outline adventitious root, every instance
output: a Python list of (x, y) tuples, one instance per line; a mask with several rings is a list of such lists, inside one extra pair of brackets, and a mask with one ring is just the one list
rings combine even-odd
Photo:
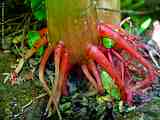
[[(61, 97), (61, 95), (65, 93), (66, 95), (67, 93), (67, 89), (66, 91), (62, 91), (65, 89), (63, 88), (67, 86), (66, 85), (65, 83), (68, 81), (66, 81), (67, 79), (69, 68), (69, 64), (68, 53), (65, 51), (63, 43), (59, 43), (55, 49), (54, 54), (55, 71), (55, 79), (53, 83), (51, 97), (50, 95), (49, 101), (47, 106), (49, 107), (47, 108), (50, 108), (53, 98), (56, 98), (56, 104), (58, 105), (60, 97)], [(54, 106), (53, 107), (54, 109)]]
[[(97, 28), (98, 28), (99, 33), (101, 37), (107, 37), (113, 40), (114, 45), (113, 49), (115, 49), (115, 50), (119, 49), (119, 51), (124, 51), (132, 57), (131, 62), (128, 63), (128, 67), (131, 63), (131, 65), (134, 66), (132, 63), (135, 59), (142, 65), (146, 68), (148, 72), (144, 75), (146, 76), (145, 79), (138, 82), (137, 81), (135, 85), (128, 86), (131, 87), (132, 92), (133, 91), (135, 91), (139, 89), (145, 88), (151, 85), (152, 82), (155, 78), (157, 73), (155, 69), (143, 56), (136, 48), (136, 46), (134, 42), (134, 38), (132, 35), (131, 37), (119, 27), (117, 26), (111, 25), (105, 24), (107, 25), (101, 24), (99, 24)], [(120, 81), (123, 81), (126, 70), (124, 70), (125, 64), (121, 64), (122, 78), (122, 79), (116, 82), (118, 82), (117, 86), (118, 85)], [(115, 51), (112, 51), (113, 54), (117, 56), (117, 58), (122, 60), (123, 57), (118, 56), (121, 55), (121, 52), (117, 54)], [(109, 57), (108, 57), (111, 63), (113, 64), (112, 60), (108, 54)], [(124, 63), (126, 62), (125, 59), (123, 59)], [(140, 70), (137, 69), (135, 70), (139, 72)], [(125, 84), (123, 87), (126, 86)], [(126, 67), (127, 69), (129, 68), (127, 67)]]
[(46, 92), (50, 95), (51, 95), (51, 93), (50, 88), (49, 90), (46, 80), (45, 82), (44, 73), (45, 67), (49, 57), (51, 54), (53, 50), (53, 47), (52, 46), (48, 46), (48, 49), (47, 47), (43, 56), (42, 56), (39, 68), (39, 78)]
[[(71, 66), (71, 65), (69, 62), (69, 54), (62, 41), (60, 41), (57, 45), (53, 51), (53, 47), (50, 46), (46, 49), (41, 61), (39, 69), (39, 78), (44, 88), (49, 95), (50, 96), (47, 107), (47, 110), (49, 110), (53, 102), (53, 110), (55, 110), (55, 107), (58, 106), (59, 101), (61, 96), (64, 95), (68, 95), (67, 84), (67, 79)], [(87, 78), (90, 82), (93, 87), (95, 87), (100, 94), (102, 94), (104, 93), (103, 88), (101, 81), (100, 76), (95, 64), (91, 59), (88, 65), (84, 64), (81, 66), (83, 71)], [(55, 79), (53, 82), (52, 89), (50, 90), (45, 80), (44, 79), (44, 71), (46, 63), (52, 52), (54, 52), (54, 56), (55, 72)], [(93, 74), (94, 78), (92, 77), (91, 73)]]
[(93, 60), (89, 60), (89, 62), (88, 67), (91, 72), (95, 78), (96, 79), (97, 87), (99, 94), (103, 95), (104, 91), (102, 83), (99, 72), (100, 72), (97, 67), (94, 61)]
[(92, 59), (96, 61), (99, 65), (107, 71), (114, 81), (120, 90), (122, 97), (123, 100), (128, 101), (130, 101), (126, 99), (129, 99), (125, 97), (129, 96), (127, 94), (126, 87), (124, 83), (120, 77), (117, 73), (118, 73), (112, 66), (108, 60), (105, 56), (98, 48), (98, 47), (95, 46), (91, 44), (90, 43), (87, 47), (86, 52), (88, 57), (89, 55), (90, 59)]
[(95, 86), (93, 87), (97, 89), (97, 85), (95, 80), (90, 73), (86, 64), (85, 64), (81, 66), (81, 68), (83, 72), (87, 78), (90, 82), (90, 84), (91, 82), (93, 86)]
[[(53, 102), (53, 110), (57, 110), (57, 112), (59, 116), (60, 119), (62, 119), (62, 118), (59, 111), (58, 106), (59, 101), (61, 94), (62, 90), (61, 89), (62, 85), (63, 87), (64, 79), (67, 78), (67, 76), (65, 76), (65, 78), (62, 78), (62, 76), (66, 75), (66, 74), (67, 72), (65, 66), (68, 66), (68, 54), (64, 53), (64, 55), (62, 54), (63, 52), (63, 46), (62, 44), (58, 44), (58, 47), (54, 50), (52, 46), (48, 46), (48, 49), (47, 47), (43, 56), (42, 56), (39, 68), (39, 78), (45, 90), (48, 94), (50, 96), (46, 111), (46, 112), (50, 110), (50, 106)], [(44, 78), (44, 73), (45, 67), (49, 57), (50, 57), (53, 52), (55, 52), (55, 57), (54, 55), (55, 61), (55, 77), (56, 79), (51, 83), (53, 83), (52, 85), (52, 89), (50, 90), (47, 84), (47, 83)], [(62, 67), (59, 66), (62, 64), (62, 66)], [(62, 63), (61, 64), (61, 59), (62, 61)], [(59, 86), (60, 84), (61, 86), (61, 87)]]
[[(25, 59), (27, 59), (33, 55), (37, 51), (40, 46), (44, 45), (48, 45), (43, 56), (42, 55), (41, 62), (39, 68), (39, 78), (45, 90), (49, 94), (49, 99), (47, 107), (47, 111), (51, 108), (58, 111), (58, 104), (62, 95), (68, 95), (68, 89), (67, 83), (70, 70), (73, 65), (78, 63), (81, 67), (81, 69), (86, 77), (93, 87), (97, 90), (100, 95), (103, 95), (104, 91), (102, 83), (100, 76), (100, 72), (101, 68), (105, 70), (110, 75), (114, 82), (120, 90), (122, 100), (127, 103), (131, 105), (133, 102), (133, 97), (134, 93), (138, 90), (143, 89), (149, 86), (155, 78), (156, 72), (154, 68), (139, 52), (136, 47), (136, 37), (130, 35), (120, 27), (113, 25), (108, 25), (100, 24), (96, 27), (100, 37), (107, 37), (111, 39), (114, 44), (112, 48), (105, 48), (100, 42), (94, 41), (90, 41), (82, 43), (80, 52), (78, 48), (74, 48), (75, 46), (70, 43), (65, 39), (62, 41), (58, 41), (53, 44), (48, 42), (48, 40), (44, 37), (34, 45), (36, 46), (29, 51), (26, 55)], [(52, 83), (52, 88), (50, 89), (44, 76), (45, 67), (48, 59), (53, 56), (55, 67), (55, 79)], [(139, 82), (135, 82), (134, 78), (136, 74), (140, 75), (144, 80), (140, 80)], [(44, 36), (43, 32), (47, 30), (45, 28), (40, 32), (42, 37)], [(71, 41), (75, 44), (81, 44), (77, 42)], [(139, 62), (137, 66), (134, 61)], [(142, 70), (138, 68), (143, 67)], [(127, 54), (128, 58), (125, 58)], [(78, 60), (77, 58), (78, 55)]]

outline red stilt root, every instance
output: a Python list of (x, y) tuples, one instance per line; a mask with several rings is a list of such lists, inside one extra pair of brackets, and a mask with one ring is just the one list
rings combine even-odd
[(93, 87), (97, 89), (97, 84), (95, 80), (90, 73), (88, 68), (86, 64), (82, 64), (84, 65), (81, 65), (81, 68), (84, 74), (89, 81), (93, 86)]
[(50, 95), (51, 95), (51, 93), (50, 89), (49, 89), (46, 81), (45, 80), (44, 76), (44, 72), (47, 61), (53, 50), (53, 47), (49, 46), (48, 45), (48, 49), (47, 47), (43, 56), (42, 56), (39, 68), (39, 78), (46, 92)]
[(103, 53), (95, 46), (91, 44), (88, 44), (86, 51), (88, 57), (94, 60), (107, 71), (114, 81), (116, 85), (117, 85), (120, 90), (122, 97), (122, 98), (125, 102), (128, 98), (125, 97), (129, 96), (127, 94), (126, 87), (124, 81), (122, 81), (122, 79), (118, 76), (116, 71), (112, 66)]
[(102, 84), (102, 83), (99, 72), (93, 60), (89, 60), (89, 62), (88, 67), (90, 71), (91, 71), (95, 78), (96, 79), (97, 87), (99, 94), (103, 95), (104, 91)]

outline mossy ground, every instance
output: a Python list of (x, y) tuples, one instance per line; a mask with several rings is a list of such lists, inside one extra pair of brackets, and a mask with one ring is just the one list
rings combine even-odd
[[(22, 119), (31, 120), (38, 120), (43, 117), (42, 116), (42, 112), (44, 112), (46, 103), (48, 98), (43, 97), (42, 99), (37, 100), (23, 112), (22, 111), (22, 107), (32, 100), (36, 97), (44, 92), (38, 80), (29, 80), (25, 81), (19, 85), (12, 86), (8, 83), (4, 84), (3, 82), (4, 76), (3, 78), (2, 73), (7, 72), (9, 73), (11, 70), (10, 66), (14, 64), (16, 60), (14, 55), (12, 55), (9, 53), (1, 53), (0, 56), (0, 70), (1, 76), (0, 87), (0, 120), (24, 120)], [(147, 103), (145, 103), (145, 105), (141, 107), (137, 107), (134, 111), (127, 113), (116, 113), (116, 120), (159, 120), (160, 116), (160, 97), (156, 97), (155, 99)], [(98, 106), (95, 99), (94, 97), (87, 97), (89, 98), (85, 98), (85, 102), (84, 98), (80, 100), (82, 109), (79, 111), (83, 111), (82, 113), (81, 114), (85, 114), (85, 116), (92, 114), (93, 111), (98, 110), (94, 108), (94, 107)], [(61, 102), (61, 103), (65, 105), (60, 106), (63, 107), (68, 103), (72, 106), (67, 108), (67, 111), (63, 111), (62, 115), (64, 115), (64, 120), (66, 117), (66, 120), (69, 118), (70, 120), (70, 117), (66, 115), (70, 115), (73, 113), (71, 113), (75, 104), (73, 103), (76, 101), (80, 99), (79, 97), (75, 98), (72, 96), (69, 97), (63, 98)], [(80, 113), (78, 115), (75, 111), (73, 116), (77, 119), (76, 115), (76, 113), (78, 117)], [(102, 117), (94, 117), (96, 116), (92, 117), (98, 119), (102, 119)], [(97, 114), (102, 115), (102, 111)], [(83, 115), (80, 117), (77, 118), (82, 119)], [(88, 111), (89, 110), (91, 112), (86, 112)], [(23, 70), (27, 70), (29, 69), (25, 69)], [(25, 72), (23, 71), (23, 73), (27, 73)], [(66, 103), (63, 101), (67, 101)], [(86, 109), (87, 111), (83, 110)]]

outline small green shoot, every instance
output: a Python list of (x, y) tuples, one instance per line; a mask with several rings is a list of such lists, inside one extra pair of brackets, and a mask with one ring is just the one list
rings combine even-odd
[(105, 37), (101, 40), (103, 41), (103, 45), (107, 48), (112, 48), (113, 46), (113, 44), (112, 39)]
[(146, 19), (140, 26), (139, 33), (142, 34), (150, 25), (152, 21), (152, 19), (150, 18)]
[(120, 100), (120, 93), (117, 87), (114, 83), (112, 79), (107, 72), (103, 71), (102, 70), (101, 75), (102, 83), (104, 87), (104, 88), (108, 93), (109, 95), (117, 100)]

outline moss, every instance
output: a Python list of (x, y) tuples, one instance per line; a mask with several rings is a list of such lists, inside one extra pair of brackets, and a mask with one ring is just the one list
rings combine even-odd
[[(1, 81), (0, 84), (0, 94), (1, 92), (0, 97), (0, 118), (4, 118), (2, 119), (7, 120), (12, 118), (13, 120), (14, 116), (15, 115), (16, 115), (20, 113), (21, 113), (22, 107), (23, 106), (25, 105), (33, 99), (33, 92), (35, 91), (37, 93), (38, 93), (37, 91), (41, 91), (40, 89), (36, 88), (33, 82), (31, 81), (26, 81), (25, 83), (20, 85), (12, 86), (8, 84), (3, 84)], [(35, 94), (35, 97), (39, 95)]]
[(16, 59), (17, 58), (13, 55), (9, 53), (4, 53), (0, 51), (0, 80), (4, 79), (3, 78), (3, 75), (2, 74), (6, 72), (7, 72), (7, 73), (11, 71), (11, 65), (13, 65), (15, 63)]

